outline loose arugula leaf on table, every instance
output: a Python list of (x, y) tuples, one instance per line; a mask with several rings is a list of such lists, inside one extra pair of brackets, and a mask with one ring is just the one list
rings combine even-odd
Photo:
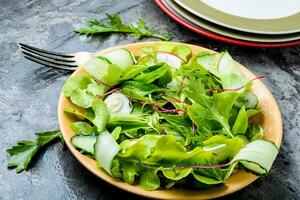
[(169, 41), (172, 37), (168, 34), (158, 34), (153, 31), (147, 27), (146, 27), (143, 19), (139, 19), (137, 26), (131, 23), (127, 24), (123, 23), (121, 19), (119, 14), (115, 14), (111, 15), (107, 14), (108, 19), (107, 23), (102, 23), (99, 21), (95, 19), (91, 20), (89, 20), (87, 26), (76, 29), (75, 32), (77, 32), (81, 34), (90, 35), (108, 33), (126, 33), (130, 34), (130, 35), (138, 38), (149, 37), (157, 38), (163, 40)]
[(27, 170), (29, 164), (34, 156), (38, 151), (40, 149), (47, 144), (54, 140), (58, 138), (62, 140), (61, 132), (58, 130), (54, 131), (48, 131), (34, 134), (36, 135), (36, 139), (34, 140), (25, 140), (17, 142), (17, 145), (12, 147), (6, 150), (7, 152), (10, 156), (7, 166), (10, 168), (16, 168), (16, 172), (18, 173), (24, 171), (22, 170)]

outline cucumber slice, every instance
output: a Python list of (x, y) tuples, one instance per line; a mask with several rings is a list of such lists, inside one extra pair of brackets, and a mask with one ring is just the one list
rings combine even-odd
[(233, 171), (233, 168), (238, 164), (236, 163), (241, 163), (245, 168), (254, 173), (258, 175), (264, 175), (268, 173), (278, 153), (278, 149), (274, 143), (270, 141), (264, 140), (260, 140), (260, 139), (249, 143), (242, 149), (241, 149), (231, 162), (231, 165), (226, 176), (228, 178)]
[(121, 68), (121, 69), (125, 71), (127, 68), (135, 63), (135, 59), (131, 52), (126, 49), (118, 49), (114, 51), (113, 51), (102, 56), (109, 60), (111, 63), (116, 65)]
[(95, 158), (98, 163), (105, 171), (111, 175), (111, 169), (112, 161), (115, 156), (119, 151), (120, 149), (119, 145), (114, 139), (110, 133), (106, 131), (103, 131), (98, 135), (96, 144), (95, 145)]
[(173, 54), (164, 52), (158, 52), (156, 58), (157, 56), (157, 61), (160, 62), (164, 62), (171, 66), (172, 67), (176, 68), (177, 70), (185, 61), (183, 60), (179, 57)]
[(77, 135), (71, 138), (71, 144), (76, 148), (92, 155), (94, 155), (94, 146), (96, 142), (97, 138), (95, 135)]
[(113, 86), (119, 83), (122, 72), (121, 68), (114, 64), (111, 64), (106, 58), (98, 57), (93, 57), (90, 61), (86, 63), (83, 67), (85, 71), (95, 78), (103, 82)]

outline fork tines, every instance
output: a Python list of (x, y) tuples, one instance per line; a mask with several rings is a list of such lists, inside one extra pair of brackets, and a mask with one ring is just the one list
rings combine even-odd
[(70, 70), (74, 70), (78, 67), (76, 63), (74, 55), (68, 54), (64, 54), (56, 52), (41, 49), (24, 44), (20, 43), (19, 45), (20, 45), (22, 52), (24, 55), (24, 57), (34, 62), (47, 66), (62, 69)]

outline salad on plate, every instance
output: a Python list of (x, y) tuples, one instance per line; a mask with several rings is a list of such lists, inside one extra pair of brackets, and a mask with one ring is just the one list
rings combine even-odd
[(223, 184), (237, 168), (242, 168), (257, 175), (264, 175), (268, 173), (278, 153), (278, 149), (274, 143), (264, 139), (264, 129), (252, 120), (260, 111), (257, 97), (251, 90), (254, 80), (262, 77), (255, 77), (251, 80), (247, 80), (239, 70), (238, 65), (226, 51), (219, 53), (204, 51), (194, 55), (188, 45), (180, 44), (164, 43), (158, 47), (148, 46), (141, 47), (139, 56), (135, 56), (127, 49), (118, 49), (105, 54), (95, 55), (83, 66), (86, 74), (71, 76), (66, 82), (63, 88), (63, 93), (75, 105), (71, 108), (65, 108), (64, 112), (68, 115), (73, 115), (77, 120), (70, 125), (74, 135), (71, 140), (71, 144), (82, 153), (96, 160), (99, 170), (104, 170), (113, 177), (128, 184), (138, 185), (147, 190), (155, 190), (159, 188), (167, 188), (180, 187), (192, 189), (210, 187), (214, 185)]

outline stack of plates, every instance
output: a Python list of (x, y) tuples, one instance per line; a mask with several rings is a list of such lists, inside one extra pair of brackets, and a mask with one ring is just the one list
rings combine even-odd
[(300, 0), (214, 0), (155, 0), (159, 7), (175, 20), (188, 28), (203, 35), (222, 41), (245, 46), (262, 47), (277, 47), (290, 46), (300, 44)]

